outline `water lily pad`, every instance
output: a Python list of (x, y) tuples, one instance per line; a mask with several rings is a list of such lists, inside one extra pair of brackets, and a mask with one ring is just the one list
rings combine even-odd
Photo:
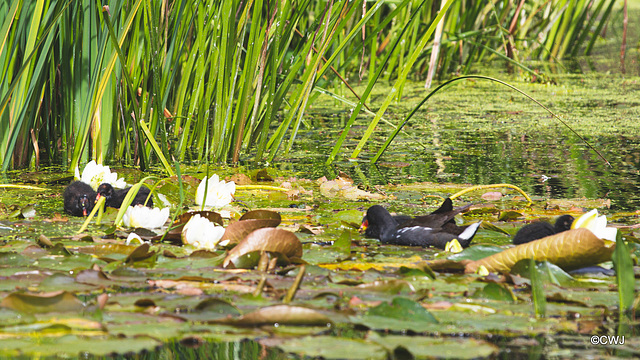
[(249, 313), (237, 318), (220, 320), (218, 323), (232, 324), (239, 326), (253, 326), (270, 325), (275, 326), (279, 325), (312, 326), (325, 326), (332, 323), (329, 317), (318, 311), (306, 307), (285, 305), (276, 305), (274, 306), (265, 307)]
[(519, 245), (488, 257), (471, 263), (466, 266), (466, 271), (473, 273), (482, 265), (490, 272), (509, 272), (513, 265), (520, 260), (530, 258), (539, 261), (548, 261), (566, 269), (572, 269), (597, 264), (611, 259), (611, 255), (615, 247), (615, 243), (599, 239), (588, 229), (579, 228), (564, 232), (538, 240)]
[(261, 343), (270, 346), (276, 346), (286, 352), (294, 353), (302, 357), (332, 359), (388, 359), (387, 351), (381, 345), (358, 339), (353, 339), (325, 336), (317, 336), (291, 339), (287, 339), (276, 341), (261, 341)]
[(476, 296), (482, 298), (493, 300), (502, 301), (513, 302), (517, 302), (517, 299), (512, 290), (505, 285), (494, 283), (488, 283), (484, 288), (476, 293)]
[(241, 312), (232, 304), (224, 300), (216, 298), (208, 298), (197, 304), (192, 312), (176, 314), (181, 318), (192, 321), (197, 321), (201, 322), (210, 321), (231, 317), (235, 317), (241, 315)]
[(102, 356), (113, 354), (137, 353), (144, 350), (151, 351), (162, 344), (157, 340), (147, 337), (125, 338), (110, 336), (100, 336), (92, 337), (73, 335), (66, 335), (59, 337), (53, 337), (49, 338), (43, 337), (22, 338), (5, 340), (0, 343), (1, 350), (0, 355), (13, 356), (25, 355), (37, 358), (53, 356), (60, 354), (62, 350), (67, 354), (73, 354), (77, 355), (86, 354), (91, 354), (95, 356)]
[(135, 248), (125, 259), (123, 263), (128, 263), (127, 264), (145, 260), (157, 254), (154, 252), (149, 251), (150, 247), (149, 243), (145, 243)]
[(250, 220), (271, 220), (276, 224), (270, 227), (275, 227), (280, 224), (281, 220), (281, 215), (274, 211), (261, 209), (259, 210), (255, 210), (249, 211), (240, 217), (239, 221)]
[(263, 228), (273, 228), (278, 226), (281, 221), (280, 215), (278, 213), (266, 210), (257, 210), (246, 213), (239, 221), (235, 222), (228, 225), (223, 236), (222, 236), (221, 240), (228, 240), (232, 244), (236, 244), (240, 242), (255, 230)]
[(397, 331), (405, 331), (410, 330), (418, 332), (426, 331), (428, 329), (432, 328), (432, 324), (437, 324), (438, 320), (427, 310), (418, 303), (409, 299), (397, 297), (393, 299), (391, 304), (385, 302), (371, 309), (364, 315), (360, 317), (351, 317), (352, 322), (366, 326), (372, 329), (383, 329)]
[(456, 261), (463, 260), (479, 260), (489, 256), (500, 252), (504, 250), (504, 249), (498, 246), (492, 245), (480, 244), (476, 244), (478, 245), (473, 245), (463, 250), (462, 252), (448, 256), (447, 259)]
[(485, 341), (473, 339), (451, 338), (391, 335), (382, 336), (370, 331), (368, 340), (379, 344), (385, 347), (391, 352), (400, 348), (404, 349), (415, 358), (444, 359), (456, 358), (457, 359), (474, 359), (491, 357), (499, 352), (498, 347)]
[(252, 253), (257, 252), (268, 252), (280, 254), (284, 256), (288, 259), (293, 258), (302, 258), (302, 245), (295, 234), (286, 230), (270, 228), (259, 229), (254, 231), (229, 252), (223, 263), (224, 268), (233, 263), (236, 268), (251, 268), (257, 265), (260, 256), (247, 256)]
[(84, 307), (83, 303), (75, 296), (71, 293), (66, 291), (57, 291), (59, 292), (41, 294), (19, 293), (11, 293), (0, 302), (0, 306), (12, 309), (21, 312), (31, 314), (36, 313), (59, 312), (76, 311), (74, 312), (82, 311)]

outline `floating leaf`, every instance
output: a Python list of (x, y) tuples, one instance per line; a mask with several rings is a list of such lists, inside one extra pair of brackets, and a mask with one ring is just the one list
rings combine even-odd
[(515, 220), (523, 216), (522, 214), (515, 211), (504, 211), (506, 212), (501, 212), (499, 217), (498, 220), (499, 221), (508, 221)]
[(350, 255), (351, 249), (352, 235), (349, 230), (344, 230), (339, 237), (335, 241), (331, 247), (338, 252), (344, 255)]
[(489, 283), (474, 295), (477, 297), (499, 301), (503, 301), (515, 303), (517, 302), (517, 298), (508, 286), (495, 283)]
[(399, 320), (434, 323), (438, 323), (435, 317), (418, 303), (409, 299), (400, 297), (393, 298), (391, 305), (385, 302), (371, 309), (367, 313), (367, 315), (371, 315), (387, 317)]
[(219, 323), (226, 323), (241, 326), (282, 325), (311, 326), (325, 326), (333, 322), (325, 315), (315, 310), (305, 307), (285, 305), (276, 305), (262, 308), (253, 312), (248, 313), (238, 318), (220, 320)]
[(281, 216), (275, 212), (267, 210), (256, 210), (248, 212), (241, 217), (239, 221), (229, 224), (220, 240), (229, 240), (231, 244), (236, 244), (240, 242), (255, 230), (263, 228), (276, 227), (281, 223)]
[(286, 352), (298, 354), (302, 358), (346, 359), (379, 359), (381, 360), (389, 358), (386, 350), (381, 345), (358, 339), (354, 339), (326, 336), (312, 336), (302, 338), (286, 339), (271, 341), (265, 345), (276, 346)]
[(128, 255), (124, 261), (126, 263), (131, 263), (148, 259), (156, 254), (156, 252), (149, 252), (150, 246), (147, 242), (135, 248), (129, 255)]
[(269, 227), (275, 227), (279, 225), (281, 221), (281, 216), (279, 213), (269, 210), (265, 210), (255, 210), (249, 211), (240, 217), (239, 221), (252, 220), (271, 220), (278, 223)]
[[(536, 264), (539, 274), (545, 283), (551, 283), (560, 286), (576, 286), (577, 282), (574, 278), (558, 266), (547, 261), (543, 261)], [(528, 259), (524, 259), (514, 265), (511, 270), (511, 274), (519, 275), (528, 278), (529, 276), (529, 263)]]
[(53, 247), (53, 244), (51, 240), (46, 236), (42, 234), (40, 234), (36, 241), (38, 244), (39, 245), (44, 248), (48, 248)]
[(267, 252), (276, 253), (284, 256), (285, 261), (291, 258), (302, 258), (302, 245), (295, 234), (286, 230), (271, 228), (257, 229), (250, 234), (229, 252), (223, 263), (223, 267), (228, 267), (232, 262), (236, 268), (251, 268), (257, 265), (260, 255), (251, 254), (255, 252)]
[(28, 314), (53, 312), (82, 311), (84, 307), (83, 303), (71, 293), (66, 291), (60, 291), (56, 292), (43, 294), (17, 293), (11, 293), (0, 302), (0, 307), (5, 307)]
[(390, 293), (395, 294), (399, 293), (404, 290), (411, 291), (415, 291), (412, 285), (408, 282), (404, 280), (396, 279), (392, 279), (388, 280), (380, 280), (368, 283), (357, 285), (357, 288), (366, 290), (382, 292), (386, 292)]
[(501, 247), (493, 245), (487, 245), (479, 244), (477, 245), (473, 245), (463, 250), (462, 252), (448, 256), (447, 259), (456, 261), (465, 260), (479, 260), (485, 258), (489, 256), (504, 251)]
[(370, 332), (367, 340), (380, 344), (396, 355), (398, 350), (403, 349), (413, 356), (403, 356), (405, 357), (394, 356), (395, 359), (402, 358), (438, 358), (445, 359), (453, 357), (457, 359), (469, 359), (490, 358), (494, 355), (497, 355), (499, 351), (498, 347), (485, 341), (473, 339), (413, 336), (393, 335), (382, 336), (375, 332)]
[(615, 247), (614, 243), (597, 238), (590, 230), (580, 228), (567, 231), (514, 247), (480, 260), (472, 262), (466, 265), (466, 272), (475, 272), (481, 265), (491, 272), (509, 272), (515, 263), (522, 259), (531, 258), (538, 261), (548, 261), (557, 265), (566, 270), (597, 264), (611, 259), (611, 255)]
[(393, 299), (391, 304), (385, 302), (371, 309), (364, 316), (351, 318), (352, 322), (364, 325), (371, 329), (380, 329), (396, 331), (405, 331), (410, 330), (418, 332), (427, 331), (432, 328), (433, 324), (437, 324), (438, 320), (427, 310), (418, 303), (409, 299), (397, 297)]

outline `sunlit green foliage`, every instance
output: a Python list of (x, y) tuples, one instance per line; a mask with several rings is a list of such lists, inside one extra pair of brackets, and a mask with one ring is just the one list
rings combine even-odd
[[(331, 2), (304, 0), (299, 2), (235, 1), (212, 0), (205, 2), (181, 0), (166, 2), (112, 0), (104, 8), (92, 1), (37, 0), (0, 2), (0, 129), (0, 160), (4, 169), (59, 162), (71, 168), (89, 158), (138, 164), (143, 169), (163, 158), (181, 161), (208, 158), (221, 162), (243, 159), (273, 160), (279, 151), (289, 151), (303, 123), (306, 108), (323, 90), (343, 99), (357, 102), (340, 79), (366, 77), (372, 87), (380, 80), (395, 81), (397, 93), (387, 99), (385, 104), (400, 96), (407, 75), (421, 77), (426, 73), (436, 19), (443, 18), (444, 28), (438, 73), (442, 77), (453, 72), (467, 72), (473, 64), (494, 57), (510, 58), (516, 65), (529, 58), (558, 59), (588, 51), (611, 13), (613, 1), (524, 1), (521, 8), (511, 1), (448, 1), (439, 15), (440, 3), (432, 0), (413, 1)], [(113, 24), (114, 36), (110, 36), (107, 18)], [(370, 101), (364, 93), (361, 108)], [(161, 163), (168, 170), (168, 160)]]

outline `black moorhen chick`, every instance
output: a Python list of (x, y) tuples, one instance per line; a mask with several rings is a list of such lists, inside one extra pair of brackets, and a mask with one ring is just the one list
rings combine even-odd
[(553, 226), (549, 223), (544, 221), (537, 221), (527, 225), (518, 230), (518, 231), (513, 238), (513, 244), (517, 245), (526, 243), (565, 231), (570, 230), (574, 219), (571, 215), (563, 215), (558, 218)]
[(370, 207), (367, 211), (366, 220), (369, 226), (375, 226), (379, 234), (379, 238), (382, 243), (409, 246), (432, 246), (443, 249), (450, 240), (457, 239), (462, 247), (468, 247), (479, 226), (480, 222), (467, 226), (456, 226), (454, 216), (469, 208), (471, 204), (454, 209), (450, 199), (446, 199), (442, 206), (431, 214), (417, 217), (399, 224), (384, 207), (377, 205)]
[[(131, 187), (124, 189), (114, 189), (112, 185), (108, 183), (103, 183), (98, 187), (96, 200), (102, 196), (105, 197), (105, 205), (114, 208), (120, 208)], [(153, 208), (153, 201), (151, 197), (147, 200), (150, 193), (150, 190), (146, 187), (142, 185), (133, 199), (131, 206), (134, 206), (140, 204)]]
[(64, 202), (64, 209), (66, 213), (76, 216), (86, 216), (93, 210), (97, 194), (91, 187), (91, 186), (81, 181), (75, 181), (68, 185), (63, 194)]

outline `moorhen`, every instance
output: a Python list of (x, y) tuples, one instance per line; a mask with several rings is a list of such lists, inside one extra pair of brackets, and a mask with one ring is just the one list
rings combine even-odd
[(366, 217), (367, 228), (375, 227), (380, 239), (383, 244), (389, 244), (409, 246), (432, 246), (443, 249), (450, 240), (457, 239), (462, 247), (468, 247), (479, 226), (480, 222), (467, 226), (456, 226), (454, 216), (470, 208), (470, 204), (454, 209), (451, 200), (447, 198), (441, 207), (429, 215), (420, 216), (410, 219), (399, 224), (383, 206), (375, 205), (368, 209)]
[[(441, 206), (430, 214), (413, 218), (411, 216), (403, 215), (392, 215), (393, 219), (400, 225), (419, 226), (433, 227), (431, 225), (438, 227), (440, 222), (441, 224), (443, 218), (450, 218), (448, 222), (449, 223), (455, 226), (454, 216), (468, 209), (472, 205), (470, 204), (454, 209), (450, 198), (446, 198)], [(380, 231), (376, 222), (369, 223), (367, 215), (365, 215), (362, 221), (361, 230), (364, 230), (365, 236), (380, 239)], [(415, 220), (417, 221), (408, 223), (409, 220)]]
[[(131, 187), (124, 189), (114, 189), (112, 185), (108, 183), (103, 183), (98, 187), (96, 200), (101, 197), (105, 197), (105, 205), (114, 208), (120, 208)], [(140, 204), (153, 208), (153, 201), (151, 197), (149, 197), (150, 191), (146, 186), (141, 186), (130, 205), (133, 206)]]
[(554, 225), (544, 221), (537, 221), (527, 225), (518, 230), (518, 231), (513, 238), (513, 244), (518, 245), (526, 243), (565, 231), (570, 230), (574, 219), (571, 215), (563, 215), (558, 217)]
[(63, 194), (64, 202), (64, 209), (66, 213), (76, 216), (87, 216), (87, 214), (93, 210), (97, 194), (91, 187), (91, 186), (81, 181), (75, 181), (68, 185)]
[[(360, 229), (362, 232), (363, 230), (366, 237), (371, 238), (379, 239), (380, 235), (379, 224), (375, 223), (369, 223), (367, 215), (364, 215)], [(403, 224), (403, 223), (412, 219), (412, 217), (407, 215), (392, 215), (393, 219), (399, 224)]]

